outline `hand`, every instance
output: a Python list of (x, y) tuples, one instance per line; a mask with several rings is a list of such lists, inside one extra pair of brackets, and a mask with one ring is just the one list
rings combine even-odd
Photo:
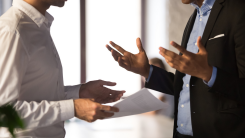
[(198, 37), (197, 41), (197, 45), (199, 49), (199, 52), (196, 54), (189, 52), (184, 48), (172, 41), (170, 44), (180, 51), (183, 55), (181, 56), (171, 51), (165, 49), (161, 47), (159, 48), (160, 52), (159, 52), (165, 59), (168, 64), (173, 68), (183, 73), (200, 78), (207, 82), (211, 79), (212, 71), (212, 65), (211, 67), (208, 63), (208, 54), (205, 48), (202, 44), (201, 41), (201, 37)]
[(79, 93), (79, 98), (91, 98), (95, 100), (95, 102), (102, 103), (108, 103), (117, 101), (124, 95), (122, 94), (126, 92), (124, 91), (117, 91), (109, 89), (103, 86), (105, 85), (110, 86), (114, 86), (117, 84), (113, 82), (109, 82), (101, 80), (96, 80), (98, 81), (91, 81), (85, 84), (81, 85)]
[[(102, 105), (98, 103), (94, 102), (94, 99), (76, 99), (75, 101), (74, 99), (75, 112), (75, 116), (80, 119), (89, 122), (93, 122), (97, 120), (98, 119), (102, 119), (113, 116), (115, 114), (113, 113), (108, 113), (111, 112), (119, 112), (119, 109), (115, 107), (113, 107)], [(110, 112), (105, 112), (105, 111), (109, 111)]]
[(107, 49), (110, 51), (111, 51), (113, 58), (114, 56), (115, 61), (117, 61), (121, 67), (125, 68), (127, 70), (143, 76), (148, 79), (150, 67), (148, 59), (146, 54), (142, 46), (140, 38), (137, 38), (136, 41), (137, 46), (139, 50), (139, 53), (134, 55), (135, 54), (129, 53), (131, 52), (126, 51), (122, 48), (113, 42), (110, 41), (110, 44), (120, 52), (124, 55), (123, 56), (119, 53), (111, 48), (109, 45), (106, 45)]

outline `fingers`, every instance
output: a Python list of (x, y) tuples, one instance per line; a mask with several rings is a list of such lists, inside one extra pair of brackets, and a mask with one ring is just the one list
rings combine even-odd
[(118, 45), (111, 41), (109, 43), (120, 52), (121, 52), (123, 55), (126, 51)]
[(113, 50), (107, 43), (106, 47), (109, 51)]
[(118, 58), (121, 57), (122, 57), (122, 55), (116, 51), (112, 49), (111, 52), (113, 57), (115, 61), (118, 61)]
[(169, 65), (169, 66), (178, 70), (179, 68), (178, 64), (171, 62), (170, 63), (167, 59), (166, 61)]
[(158, 49), (160, 50), (159, 53), (164, 57), (166, 61), (171, 67), (176, 69), (179, 70), (179, 65), (183, 64), (186, 60), (185, 58), (184, 60), (184, 57), (177, 54), (171, 51), (165, 49), (161, 47)]
[(102, 91), (104, 92), (102, 92), (103, 94), (96, 100), (100, 103), (109, 103), (114, 102), (120, 100), (120, 99), (123, 95), (125, 92), (125, 91), (112, 90), (108, 88), (106, 88), (104, 87)]
[(188, 57), (191, 57), (193, 55), (189, 52), (183, 47), (173, 41), (172, 41), (169, 43), (184, 55)]
[(102, 119), (106, 118), (111, 117), (115, 114), (114, 113), (106, 112), (102, 110), (101, 110), (97, 112), (96, 118), (98, 119)]
[(118, 59), (119, 66), (124, 67), (122, 68), (128, 69), (127, 63), (120, 57)]
[(206, 50), (201, 41), (201, 37), (200, 35), (197, 39), (197, 45), (199, 49), (199, 53), (206, 53)]
[(159, 52), (164, 58), (170, 62), (181, 61), (182, 60), (182, 56), (179, 55), (175, 53), (164, 48), (160, 47), (159, 49), (160, 51)]
[(144, 51), (141, 40), (142, 39), (138, 38), (136, 40), (136, 44), (140, 52), (144, 52)]
[(106, 85), (107, 86), (115, 86), (117, 84), (115, 82), (111, 82), (102, 80), (100, 80), (100, 86)]
[(115, 61), (119, 60), (118, 59), (118, 57), (122, 57), (122, 54), (121, 54), (115, 50), (113, 49), (108, 45), (106, 45), (106, 47), (111, 53)]
[(107, 106), (105, 105), (101, 105), (100, 108), (100, 110), (112, 112), (119, 112), (119, 109), (115, 107)]

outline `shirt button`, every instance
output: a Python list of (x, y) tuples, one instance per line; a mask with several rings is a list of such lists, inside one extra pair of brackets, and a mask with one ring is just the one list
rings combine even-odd
[(189, 84), (186, 84), (186, 87), (189, 87)]
[(184, 108), (184, 105), (182, 103), (181, 107)]
[(199, 20), (202, 21), (202, 19)]
[(183, 124), (181, 124), (181, 127), (183, 127)]

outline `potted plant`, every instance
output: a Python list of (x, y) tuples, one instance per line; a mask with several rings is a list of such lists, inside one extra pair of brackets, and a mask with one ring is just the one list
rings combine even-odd
[(20, 128), (24, 129), (24, 124), (23, 122), (16, 111), (15, 110), (12, 105), (8, 104), (1, 106), (0, 109), (0, 127), (7, 127), (9, 131), (14, 138), (17, 137), (14, 134), (14, 129), (16, 128)]

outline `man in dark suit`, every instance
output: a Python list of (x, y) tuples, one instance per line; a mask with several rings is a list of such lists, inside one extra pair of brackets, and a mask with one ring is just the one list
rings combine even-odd
[(245, 47), (245, 0), (181, 0), (186, 4), (192, 4), (196, 9), (189, 20), (183, 35), (181, 46), (173, 42), (169, 43), (180, 51), (179, 55), (160, 46), (159, 52), (165, 59), (169, 65), (177, 70), (175, 75), (159, 68), (148, 64), (148, 60), (139, 38), (136, 40), (138, 48), (140, 52), (134, 55), (126, 51), (115, 43), (110, 42), (113, 47), (120, 51), (123, 55), (120, 54), (107, 45), (107, 48), (111, 51), (114, 58), (120, 66), (128, 70), (146, 77), (146, 87), (152, 89), (175, 96), (175, 111), (174, 138), (241, 138), (245, 137)]

